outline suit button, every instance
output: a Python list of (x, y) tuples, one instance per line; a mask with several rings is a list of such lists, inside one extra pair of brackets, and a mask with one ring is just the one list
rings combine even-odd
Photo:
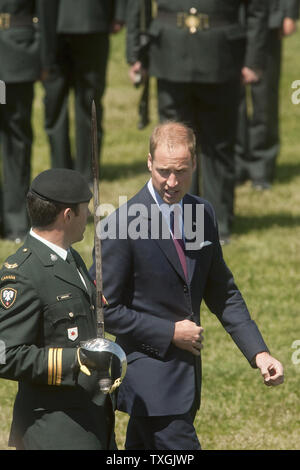
[(186, 285), (185, 284), (183, 288), (184, 292), (184, 293), (188, 293), (188, 286)]

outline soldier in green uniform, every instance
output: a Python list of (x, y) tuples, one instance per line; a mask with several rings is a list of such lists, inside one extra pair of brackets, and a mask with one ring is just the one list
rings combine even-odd
[(29, 227), (29, 223), (26, 208), (25, 198), (30, 182), (31, 156), (33, 133), (31, 122), (31, 114), (34, 91), (34, 81), (40, 78), (40, 43), (37, 19), (37, 0), (17, 0), (13, 1), (0, 0), (0, 80), (5, 83), (6, 93), (6, 104), (0, 104), (0, 152), (2, 164), (2, 236), (7, 239), (18, 241), (24, 237)]
[(104, 395), (99, 391), (97, 370), (90, 370), (91, 376), (83, 374), (78, 366), (84, 359), (77, 356), (79, 342), (96, 337), (95, 289), (81, 256), (70, 246), (75, 242), (82, 240), (89, 211), (88, 206), (91, 195), (88, 184), (77, 171), (66, 169), (51, 169), (43, 172), (34, 179), (27, 196), (27, 203), (32, 226), (23, 246), (5, 262), (0, 272), (0, 343), (5, 346), (0, 362), (0, 377), (19, 381), (19, 387), (15, 402), (9, 444), (19, 449), (40, 450), (72, 449), (95, 450), (116, 448), (114, 437), (114, 418), (110, 395)]
[(296, 29), (296, 20), (299, 15), (299, 0), (271, 0), (268, 4), (269, 11), (268, 20), (267, 55), (265, 71), (259, 82), (250, 85), (250, 93), (252, 104), (250, 113), (245, 87), (241, 91), (237, 138), (235, 150), (236, 154), (236, 180), (241, 183), (249, 179), (253, 182), (253, 187), (260, 190), (269, 189), (274, 179), (276, 163), (280, 146), (279, 123), (279, 89), (281, 61), (282, 37), (291, 35)]
[[(45, 127), (50, 143), (52, 167), (74, 168), (82, 173), (88, 181), (93, 181), (88, 157), (91, 152), (91, 142), (90, 113), (92, 100), (95, 100), (98, 119), (98, 133), (99, 151), (101, 146), (103, 132), (101, 124), (102, 120), (102, 106), (101, 102), (106, 84), (106, 73), (109, 51), (109, 36), (111, 32), (115, 33), (119, 31), (124, 20), (126, 0), (50, 0), (42, 0), (41, 13), (45, 30), (45, 42), (43, 46), (43, 60), (45, 71)], [(69, 132), (68, 97), (71, 87), (75, 91), (75, 136), (76, 156), (72, 160)]]
[[(191, 190), (195, 195), (200, 193), (213, 204), (216, 211), (221, 240), (228, 241), (231, 231), (233, 218), (235, 177), (234, 150), (240, 81), (249, 82), (257, 80), (264, 63), (264, 53), (266, 34), (266, 20), (267, 12), (266, 3), (259, 0), (221, 0), (217, 1), (205, 0), (156, 0), (156, 9), (153, 13), (154, 19), (147, 20), (150, 45), (146, 51), (139, 47), (140, 15), (141, 8), (147, 13), (152, 0), (128, 0), (127, 26), (128, 30), (127, 58), (131, 66), (130, 72), (132, 80), (146, 68), (150, 75), (157, 78), (159, 117), (161, 121), (170, 120), (182, 121), (190, 125), (195, 131), (201, 153), (201, 186), (196, 172)], [(247, 29), (239, 23), (239, 9), (243, 3), (247, 4)]]

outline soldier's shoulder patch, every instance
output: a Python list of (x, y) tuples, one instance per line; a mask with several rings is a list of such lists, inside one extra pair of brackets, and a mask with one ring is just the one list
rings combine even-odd
[(17, 295), (17, 290), (11, 287), (5, 287), (0, 290), (0, 302), (3, 307), (7, 309), (11, 307), (14, 303), (16, 299)]

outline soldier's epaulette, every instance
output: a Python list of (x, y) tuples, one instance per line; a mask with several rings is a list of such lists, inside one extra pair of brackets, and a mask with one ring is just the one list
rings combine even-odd
[(18, 269), (25, 261), (29, 256), (31, 254), (31, 250), (28, 248), (23, 246), (17, 250), (17, 252), (7, 258), (7, 259), (3, 264), (1, 270), (1, 271), (6, 270), (8, 270), (12, 272)]

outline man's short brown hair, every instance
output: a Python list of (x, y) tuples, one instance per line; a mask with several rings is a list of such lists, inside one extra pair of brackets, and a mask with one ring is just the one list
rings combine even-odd
[(155, 127), (151, 135), (150, 140), (150, 144), (149, 149), (151, 157), (154, 159), (155, 151), (158, 145), (164, 142), (168, 147), (173, 148), (177, 145), (186, 145), (190, 152), (191, 158), (194, 159), (196, 154), (196, 140), (194, 132), (190, 127), (183, 123), (174, 121), (165, 121)]
[(54, 223), (59, 213), (67, 208), (72, 209), (76, 216), (79, 212), (79, 204), (67, 204), (59, 203), (42, 199), (35, 194), (29, 190), (27, 196), (27, 208), (31, 223), (32, 227), (37, 228), (44, 228)]

